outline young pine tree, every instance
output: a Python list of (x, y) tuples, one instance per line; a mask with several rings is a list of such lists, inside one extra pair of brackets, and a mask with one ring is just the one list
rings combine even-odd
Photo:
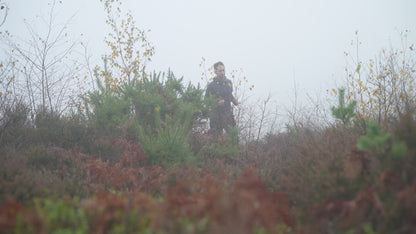
[(348, 125), (351, 121), (351, 120), (355, 115), (355, 113), (356, 101), (352, 101), (346, 105), (345, 100), (345, 89), (340, 88), (342, 89), (338, 89), (339, 97), (338, 107), (333, 106), (331, 109), (332, 113), (333, 116), (337, 119), (341, 121), (344, 125)]

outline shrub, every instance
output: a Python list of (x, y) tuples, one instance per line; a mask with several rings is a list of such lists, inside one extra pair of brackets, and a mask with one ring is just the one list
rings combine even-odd
[(182, 79), (178, 79), (169, 71), (167, 75), (154, 73), (150, 76), (145, 76), (140, 80), (136, 82), (126, 83), (118, 87), (117, 91), (107, 90), (101, 86), (100, 90), (89, 94), (86, 99), (87, 109), (87, 115), (91, 124), (97, 129), (98, 133), (108, 135), (110, 139), (118, 137), (127, 137), (128, 140), (137, 140), (142, 146), (144, 150), (149, 156), (149, 163), (167, 166), (171, 166), (177, 164), (190, 163), (194, 160), (189, 143), (189, 137), (191, 133), (193, 125), (201, 117), (200, 113), (204, 106), (203, 95), (203, 91), (198, 87), (189, 84), (185, 87), (182, 83)]
[(29, 116), (30, 110), (27, 105), (22, 102), (17, 102), (10, 105), (3, 105), (0, 113), (0, 150), (7, 146), (19, 148), (25, 145), (31, 143), (24, 138), (27, 133), (27, 131), (30, 127), (30, 121)]
[[(163, 199), (155, 199), (145, 193), (135, 192), (114, 194), (110, 193), (100, 193), (91, 198), (36, 199), (35, 205), (27, 208), (20, 207), (19, 203), (9, 200), (1, 205), (9, 212), (8, 223), (0, 222), (0, 229), (5, 230), (15, 230), (19, 233), (32, 232), (48, 232), (111, 233), (115, 232), (146, 233), (221, 233), (229, 232), (250, 233), (263, 230), (269, 232), (289, 230), (295, 228), (296, 222), (285, 195), (275, 192), (268, 191), (264, 185), (253, 172), (248, 171), (240, 176), (234, 183), (227, 183), (227, 178), (199, 172), (192, 169), (176, 168), (168, 178), (177, 178), (177, 182), (169, 188)], [(6, 213), (1, 209), (0, 214)]]
[(167, 166), (180, 165), (186, 163), (192, 163), (194, 159), (188, 142), (190, 133), (189, 129), (190, 123), (190, 118), (185, 118), (184, 122), (167, 118), (165, 120), (165, 127), (161, 127), (160, 115), (156, 109), (155, 117), (156, 131), (155, 133), (149, 128), (145, 132), (139, 124), (139, 138), (145, 150), (149, 155), (149, 160), (151, 164)]
[(83, 164), (86, 160), (86, 156), (76, 152), (71, 152), (59, 147), (46, 147), (42, 145), (28, 147), (24, 150), (14, 151), (10, 149), (7, 151), (5, 156), (0, 159), (0, 169), (1, 173), (0, 186), (0, 200), (4, 200), (8, 197), (12, 197), (20, 202), (29, 203), (33, 202), (33, 197), (47, 197), (51, 196), (60, 197), (67, 195), (87, 196), (88, 192), (85, 186), (83, 176)]
[(338, 103), (338, 107), (333, 107), (331, 108), (332, 114), (335, 118), (341, 121), (344, 125), (348, 125), (353, 117), (355, 116), (355, 108), (357, 103), (356, 101), (352, 101), (346, 105), (345, 100), (345, 89), (338, 89), (339, 97)]
[(303, 210), (310, 204), (318, 203), (328, 198), (344, 197), (348, 198), (354, 196), (355, 192), (359, 189), (359, 185), (350, 180), (345, 172), (345, 164), (349, 151), (355, 147), (358, 136), (356, 129), (347, 129), (341, 126), (321, 130), (300, 128), (295, 132), (281, 133), (281, 136), (275, 137), (269, 136), (268, 151), (259, 153), (256, 160), (264, 161), (264, 163), (259, 162), (264, 180), (272, 187), (286, 193), (299, 211)]
[[(346, 68), (347, 75), (345, 84), (347, 101), (353, 100), (357, 100), (357, 117), (361, 124), (365, 125), (365, 120), (370, 119), (374, 120), (383, 127), (389, 128), (397, 122), (400, 116), (410, 110), (415, 112), (416, 96), (414, 91), (416, 83), (416, 72), (415, 68), (416, 64), (415, 57), (416, 50), (413, 49), (413, 45), (408, 46), (406, 41), (407, 33), (401, 34), (403, 43), (403, 49), (398, 49), (382, 50), (378, 57), (371, 59), (367, 62), (356, 60), (351, 68)], [(359, 43), (357, 35), (357, 52)]]
[(233, 162), (241, 152), (240, 146), (238, 143), (238, 128), (231, 127), (228, 135), (222, 136), (217, 139), (211, 139), (213, 138), (206, 139), (206, 141), (200, 149), (198, 153), (198, 158), (200, 159), (202, 164), (207, 162), (207, 160), (218, 159), (224, 159), (230, 162)]
[(110, 135), (116, 137), (121, 135), (120, 127), (127, 121), (130, 116), (130, 105), (129, 101), (124, 97), (120, 97), (113, 95), (108, 95), (102, 92), (96, 91), (88, 94), (87, 106), (93, 109), (91, 113), (87, 108), (87, 113), (90, 123), (98, 134)]

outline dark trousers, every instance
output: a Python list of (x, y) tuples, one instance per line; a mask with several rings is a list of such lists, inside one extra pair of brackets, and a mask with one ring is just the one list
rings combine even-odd
[(237, 125), (236, 124), (232, 110), (225, 110), (227, 111), (221, 110), (215, 110), (210, 118), (210, 133), (216, 136), (222, 135), (224, 129), (228, 134), (229, 132), (229, 127), (234, 127)]

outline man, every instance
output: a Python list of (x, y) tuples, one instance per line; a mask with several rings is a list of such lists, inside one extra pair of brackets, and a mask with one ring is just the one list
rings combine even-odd
[(232, 82), (226, 78), (225, 73), (225, 67), (222, 62), (218, 62), (214, 64), (214, 71), (216, 75), (212, 82), (208, 84), (205, 96), (207, 98), (212, 98), (214, 101), (214, 107), (210, 115), (210, 133), (216, 136), (222, 135), (223, 130), (229, 131), (229, 127), (235, 127), (236, 124), (234, 118), (231, 103), (238, 106), (238, 102), (232, 94), (233, 89), (232, 86)]

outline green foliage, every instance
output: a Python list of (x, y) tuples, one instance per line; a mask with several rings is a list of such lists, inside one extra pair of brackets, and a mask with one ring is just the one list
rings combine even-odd
[(285, 225), (287, 224), (281, 223), (279, 224), (278, 225), (277, 230), (277, 234), (279, 234), (290, 233), (292, 229), (290, 228), (292, 227)]
[(168, 167), (185, 163), (191, 163), (194, 159), (188, 141), (189, 140), (191, 119), (190, 117), (191, 111), (182, 109), (183, 113), (177, 114), (171, 119), (168, 115), (164, 119), (163, 127), (160, 115), (159, 107), (156, 107), (154, 115), (155, 125), (155, 129), (147, 128), (146, 130), (139, 124), (137, 127), (139, 131), (139, 139), (142, 144), (144, 150), (149, 156), (149, 160), (151, 164), (163, 165)]
[(40, 217), (43, 221), (46, 227), (48, 233), (89, 233), (89, 228), (86, 216), (83, 210), (76, 207), (75, 205), (79, 202), (79, 198), (74, 198), (68, 201), (60, 200), (55, 202), (51, 200), (47, 199), (41, 200), (35, 200), (35, 207)]
[(378, 232), (375, 232), (371, 223), (365, 223), (358, 227), (355, 227), (347, 231), (346, 234), (362, 233), (367, 234), (375, 234)]
[(65, 116), (44, 108), (39, 108), (37, 112), (30, 114), (28, 106), (20, 102), (15, 104), (15, 106), (5, 109), (3, 113), (3, 121), (0, 121), (0, 151), (8, 147), (27, 149), (32, 146), (43, 145), (48, 145), (60, 147), (67, 149), (79, 147), (88, 148), (91, 141), (89, 135), (87, 126), (83, 124), (77, 115), (69, 116), (70, 115)]
[(137, 83), (132, 93), (136, 96), (133, 100), (137, 122), (136, 126), (139, 134), (139, 140), (142, 144), (145, 151), (149, 155), (149, 159), (152, 164), (156, 164), (170, 166), (185, 163), (191, 163), (194, 159), (188, 142), (193, 123), (199, 118), (198, 114), (203, 105), (203, 90), (190, 84), (186, 88), (182, 83), (182, 79), (178, 79), (169, 71), (165, 81), (160, 78), (161, 74), (153, 74), (150, 78), (146, 78), (141, 82)]
[(143, 79), (137, 82), (126, 83), (119, 87), (117, 92), (112, 91), (103, 86), (99, 86), (99, 90), (91, 93), (85, 98), (87, 109), (87, 115), (92, 126), (94, 126), (97, 132), (108, 134), (113, 137), (122, 136), (127, 137), (131, 140), (138, 140), (149, 157), (150, 164), (155, 164), (169, 166), (185, 163), (191, 163), (194, 159), (188, 142), (193, 126), (201, 117), (201, 113), (206, 106), (203, 97), (203, 91), (200, 87), (189, 84), (185, 86), (182, 78), (176, 78), (170, 70), (167, 74), (163, 73), (153, 73), (149, 76), (143, 76)]
[(145, 63), (151, 59), (154, 49), (146, 38), (146, 32), (139, 29), (130, 13), (122, 13), (120, 0), (110, 1), (102, 0), (107, 16), (106, 22), (111, 29), (105, 40), (111, 54), (104, 56), (104, 68), (96, 67), (95, 72), (98, 90), (91, 92), (84, 98), (87, 116), (91, 125), (95, 127), (97, 133), (104, 133), (112, 138), (119, 137), (124, 137), (130, 140), (138, 141), (148, 155), (149, 163), (167, 166), (193, 162), (193, 156), (188, 142), (193, 126), (202, 115), (206, 106), (203, 99), (203, 91), (200, 87), (189, 84), (185, 86), (182, 78), (176, 78), (170, 70), (166, 73), (155, 73), (147, 74), (145, 70)]
[(238, 129), (234, 127), (229, 127), (229, 134), (226, 136), (221, 136), (219, 140), (210, 142), (204, 145), (200, 151), (198, 152), (199, 158), (207, 158), (205, 157), (211, 158), (228, 159), (232, 160), (236, 158), (241, 152), (240, 146), (238, 143)]
[[(130, 115), (130, 105), (128, 100), (124, 97), (109, 95), (104, 94), (104, 93), (96, 91), (88, 94), (88, 105), (87, 114), (91, 124), (98, 132), (105, 133), (119, 133), (120, 131), (119, 127), (126, 122)], [(90, 113), (90, 107), (92, 110)]]
[(358, 149), (368, 152), (372, 152), (378, 154), (382, 153), (387, 149), (388, 143), (389, 143), (391, 139), (391, 135), (388, 133), (383, 133), (380, 128), (380, 127), (377, 122), (370, 120), (367, 123), (366, 135), (365, 136), (361, 136), (358, 141)]
[(393, 158), (396, 159), (400, 159), (404, 158), (407, 154), (407, 146), (404, 142), (400, 141), (394, 141), (392, 145), (391, 153)]
[(372, 153), (379, 157), (383, 156), (387, 153), (391, 153), (392, 157), (395, 159), (401, 159), (407, 155), (407, 146), (404, 142), (397, 140), (393, 140), (391, 134), (387, 133), (383, 133), (379, 126), (377, 122), (371, 120), (367, 122), (367, 128), (366, 135), (359, 138), (357, 147), (361, 150)]
[(72, 149), (78, 147), (88, 148), (91, 141), (89, 137), (88, 128), (80, 120), (77, 115), (69, 116), (63, 116), (53, 111), (39, 108), (34, 120), (35, 129), (32, 129), (32, 133), (29, 141), (34, 144), (40, 144), (51, 145), (61, 147), (67, 149)]
[(376, 233), (373, 228), (371, 223), (366, 223), (363, 228), (363, 229), (365, 233), (366, 234), (376, 234)]
[(355, 108), (357, 103), (356, 101), (352, 101), (346, 105), (345, 100), (345, 89), (338, 89), (339, 97), (338, 103), (338, 107), (331, 107), (331, 110), (332, 114), (335, 118), (341, 120), (344, 125), (348, 125), (353, 117), (355, 116)]
[(29, 107), (22, 102), (16, 102), (11, 105), (2, 106), (0, 114), (0, 150), (4, 147), (9, 145), (13, 145), (13, 147), (19, 147), (28, 143), (24, 141), (25, 136), (30, 125), (30, 122), (28, 116), (30, 112)]

